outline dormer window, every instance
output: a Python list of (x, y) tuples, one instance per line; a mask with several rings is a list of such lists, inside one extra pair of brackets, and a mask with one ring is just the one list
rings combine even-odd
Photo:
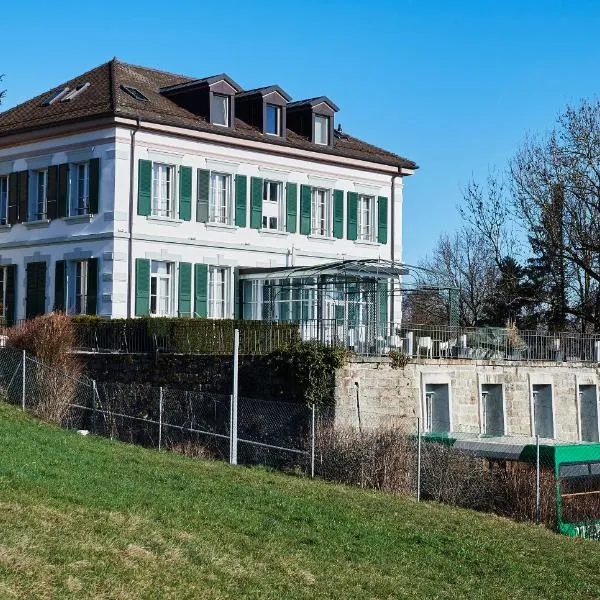
[(213, 93), (211, 97), (211, 113), (212, 123), (216, 125), (229, 126), (230, 122), (230, 97), (225, 95)]
[(281, 107), (273, 104), (266, 104), (265, 113), (265, 133), (280, 136), (281, 134)]
[(315, 115), (314, 120), (314, 143), (322, 145), (329, 145), (329, 137), (330, 121), (330, 117), (321, 115)]

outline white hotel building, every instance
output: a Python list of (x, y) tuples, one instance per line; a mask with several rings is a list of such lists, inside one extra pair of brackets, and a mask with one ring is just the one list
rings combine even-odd
[(115, 59), (9, 110), (0, 113), (0, 314), (9, 323), (56, 309), (116, 318), (151, 315), (288, 320), (342, 319), (347, 323), (371, 317), (380, 321), (399, 319), (399, 307), (389, 292), (402, 260), (402, 199), (404, 178), (417, 168), (413, 162), (349, 136), (335, 128), (336, 105), (325, 96), (295, 102), (277, 85), (245, 91), (227, 75), (196, 79), (122, 63)]

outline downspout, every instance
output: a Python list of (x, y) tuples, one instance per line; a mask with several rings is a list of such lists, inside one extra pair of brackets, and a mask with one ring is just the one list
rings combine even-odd
[(140, 128), (140, 119), (138, 115), (137, 120), (136, 128), (130, 132), (131, 139), (130, 150), (130, 170), (129, 193), (128, 239), (128, 268), (127, 291), (127, 318), (132, 318), (132, 298), (133, 264), (133, 229), (134, 207), (134, 184), (135, 162), (135, 138), (136, 134)]
[[(390, 255), (393, 268), (395, 265), (395, 239), (396, 235), (395, 230), (395, 182), (396, 178), (401, 176), (401, 169), (399, 166), (397, 174), (392, 175), (391, 180), (391, 236), (390, 234), (391, 251)], [(395, 323), (395, 308), (394, 295), (391, 295), (392, 300), (390, 308), (390, 323)], [(392, 292), (397, 292), (394, 288)]]

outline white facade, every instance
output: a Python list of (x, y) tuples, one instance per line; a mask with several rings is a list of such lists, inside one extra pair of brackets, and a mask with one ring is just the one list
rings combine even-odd
[[(0, 226), (0, 265), (16, 265), (15, 320), (26, 318), (26, 265), (30, 262), (47, 262), (45, 311), (53, 310), (56, 294), (55, 267), (57, 261), (73, 262), (93, 258), (97, 259), (97, 314), (109, 317), (134, 317), (136, 300), (135, 259), (155, 260), (158, 272), (168, 262), (170, 272), (157, 277), (154, 303), (168, 302), (167, 314), (178, 314), (179, 263), (204, 264), (214, 268), (215, 286), (221, 286), (220, 277), (227, 277), (222, 297), (209, 299), (209, 316), (233, 316), (233, 276), (236, 268), (315, 265), (329, 261), (371, 258), (402, 262), (402, 176), (410, 173), (391, 166), (300, 149), (283, 147), (231, 137), (115, 118), (110, 125), (84, 132), (58, 135), (48, 128), (48, 138), (38, 132), (33, 141), (8, 137), (0, 140), (0, 176), (27, 170), (31, 173), (53, 165), (85, 163), (94, 158), (99, 159), (98, 214), (69, 216), (34, 222)], [(235, 185), (235, 175), (246, 175), (246, 228), (227, 223), (205, 223), (197, 221), (198, 169), (231, 176), (231, 186)], [(300, 234), (300, 185), (306, 185), (328, 191), (341, 190), (344, 194), (343, 237), (339, 240), (330, 235)], [(286, 213), (285, 208), (262, 211), (266, 216), (279, 219), (279, 224), (267, 220), (265, 228), (251, 229), (251, 180), (254, 176), (282, 184), (282, 201), (288, 182), (297, 184), (298, 195), (295, 233), (279, 230)], [(379, 244), (374, 236), (364, 240), (347, 240), (347, 191), (374, 198), (387, 197), (388, 243)], [(138, 215), (138, 171), (140, 159), (173, 167), (169, 181), (156, 180), (163, 191), (171, 187), (173, 205), (156, 216)], [(191, 219), (187, 221), (178, 218), (178, 167), (192, 167)], [(67, 266), (67, 310), (74, 311), (75, 271)], [(235, 191), (232, 187), (231, 196), (235, 211)], [(333, 220), (333, 214), (324, 217)]]

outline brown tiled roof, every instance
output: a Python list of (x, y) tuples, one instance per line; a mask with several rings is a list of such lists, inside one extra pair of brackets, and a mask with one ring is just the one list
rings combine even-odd
[[(317, 146), (288, 128), (285, 139), (275, 139), (243, 121), (236, 119), (235, 128), (226, 131), (178, 105), (161, 93), (159, 89), (192, 81), (198, 79), (133, 65), (113, 60), (66, 82), (30, 100), (0, 114), (0, 137), (15, 133), (106, 116), (130, 117), (152, 122), (270, 143), (274, 145), (291, 147), (412, 169), (418, 168), (414, 162), (345, 134), (336, 134), (332, 148)], [(55, 91), (67, 86), (72, 89), (79, 84), (88, 82), (90, 86), (70, 102), (55, 102), (48, 106), (42, 105)], [(136, 100), (122, 89), (122, 85), (135, 87), (148, 98), (147, 102)]]

